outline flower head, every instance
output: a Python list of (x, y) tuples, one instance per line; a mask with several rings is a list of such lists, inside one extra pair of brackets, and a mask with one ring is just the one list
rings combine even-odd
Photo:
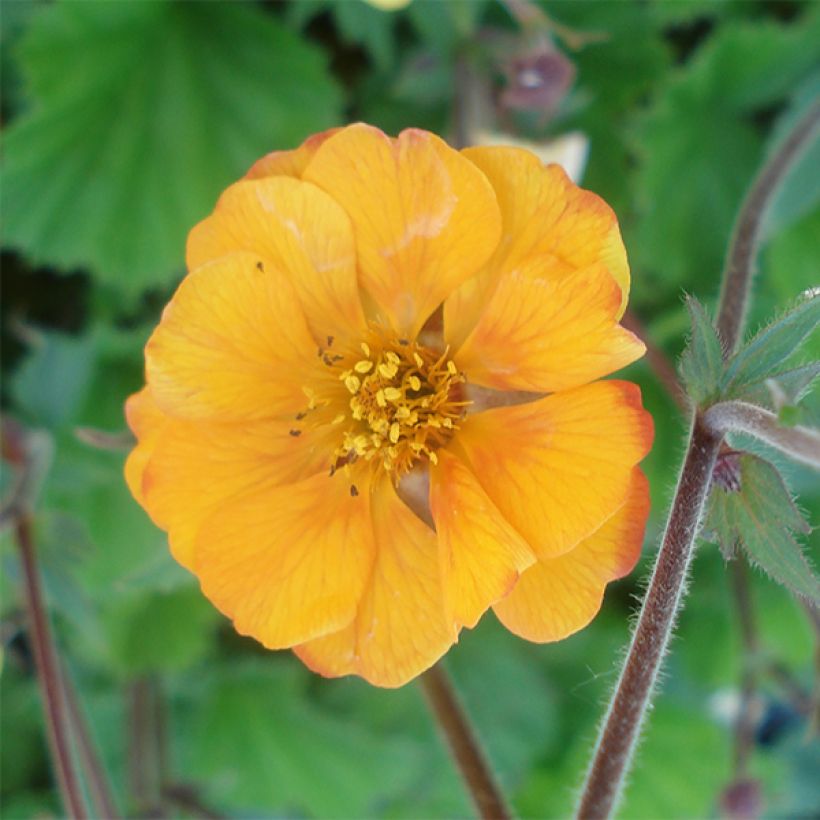
[(544, 166), (527, 150), (475, 147), (458, 153), (432, 134), (411, 129), (394, 138), (360, 124), (314, 136), (294, 151), (271, 153), (223, 193), (213, 213), (190, 232), (187, 253), (189, 270), (146, 347), (146, 387), (127, 402), (128, 420), (139, 441), (125, 467), (132, 493), (169, 537), (172, 555), (199, 578), (205, 595), (245, 633), (271, 648), (293, 648), (308, 666), (328, 676), (358, 674), (378, 685), (399, 686), (434, 663), (490, 606), (510, 630), (533, 641), (557, 640), (585, 626), (598, 610), (606, 583), (630, 571), (638, 556), (648, 507), (647, 484), (637, 465), (650, 446), (653, 427), (634, 384), (597, 380), (643, 355), (643, 344), (618, 323), (628, 296), (628, 268), (615, 217), (599, 198), (574, 186), (558, 166)]

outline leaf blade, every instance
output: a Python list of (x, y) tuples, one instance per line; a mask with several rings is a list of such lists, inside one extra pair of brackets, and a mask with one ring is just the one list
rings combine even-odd
[(717, 484), (712, 489), (707, 528), (713, 532), (724, 551), (730, 555), (736, 545), (741, 547), (751, 562), (793, 593), (816, 604), (820, 602), (820, 580), (793, 535), (794, 532), (808, 533), (810, 528), (794, 504), (785, 483), (775, 467), (760, 457), (745, 453), (740, 456), (740, 490), (726, 489)]

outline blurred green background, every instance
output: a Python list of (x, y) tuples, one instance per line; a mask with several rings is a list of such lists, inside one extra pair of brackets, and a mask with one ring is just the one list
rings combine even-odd
[[(390, 13), (360, 2), (7, 2), (2, 3), (2, 350), (4, 411), (53, 436), (55, 457), (40, 498), (36, 527), (41, 566), (57, 638), (124, 811), (134, 816), (337, 817), (455, 817), (471, 811), (415, 687), (383, 692), (356, 680), (325, 681), (309, 673), (288, 653), (268, 653), (237, 635), (200, 595), (192, 577), (172, 563), (163, 536), (131, 499), (121, 477), (123, 456), (78, 441), (76, 427), (123, 431), (122, 401), (141, 384), (142, 347), (181, 275), (186, 231), (210, 211), (219, 192), (269, 150), (292, 147), (312, 132), (360, 118), (391, 132), (416, 125), (452, 138), (466, 122), (542, 143), (572, 130), (589, 138), (589, 157), (582, 183), (605, 197), (619, 214), (633, 269), (632, 309), (650, 339), (675, 358), (688, 330), (683, 291), (714, 305), (724, 249), (740, 199), (767, 150), (820, 92), (820, 6), (802, 2), (542, 2), (546, 25), (525, 31), (498, 0), (414, 2)], [(642, 565), (631, 577), (610, 587), (602, 613), (587, 630), (559, 644), (536, 647), (512, 637), (489, 616), (449, 654), (447, 661), (517, 811), (525, 817), (562, 817), (570, 811), (652, 556), (682, 448), (685, 423), (645, 362), (629, 369), (657, 423), (657, 442), (645, 465), (652, 484), (653, 508)], [(688, 602), (621, 815), (630, 818), (719, 817), (720, 795), (732, 778), (732, 722), (743, 666), (738, 621), (725, 564), (716, 548), (704, 543), (696, 560)], [(805, 612), (784, 590), (754, 573), (751, 593), (761, 638), (752, 774), (762, 783), (765, 816), (806, 817), (820, 815), (819, 755), (805, 710), (814, 685), (814, 636)], [(2, 535), (2, 816), (53, 817), (61, 812), (51, 780), (13, 540)], [(814, 145), (784, 186), (767, 224), (751, 323), (753, 327), (818, 281), (820, 145)], [(820, 488), (809, 473), (791, 468), (788, 479), (815, 523), (820, 521)], [(532, 94), (523, 70), (535, 71), (543, 94)], [(464, 98), (483, 94), (477, 115)]]

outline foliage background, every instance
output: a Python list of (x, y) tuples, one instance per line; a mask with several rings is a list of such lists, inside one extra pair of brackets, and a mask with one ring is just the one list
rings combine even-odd
[[(500, 90), (506, 61), (526, 47), (520, 29), (496, 0), (419, 1), (390, 14), (360, 2), (17, 2), (2, 7), (3, 409), (52, 436), (56, 455), (42, 492), (36, 524), (41, 564), (57, 636), (124, 810), (144, 816), (163, 802), (171, 815), (201, 816), (205, 808), (229, 816), (442, 817), (466, 815), (470, 809), (415, 687), (383, 692), (356, 680), (323, 681), (286, 653), (271, 654), (235, 635), (168, 555), (163, 536), (130, 498), (121, 477), (123, 455), (91, 448), (74, 435), (79, 425), (120, 431), (124, 398), (141, 384), (141, 348), (181, 275), (186, 230), (211, 210), (216, 195), (262, 154), (335, 124), (362, 118), (392, 132), (413, 125), (452, 135), (456, 61), (468, 59)], [(688, 325), (682, 290), (713, 305), (726, 241), (739, 200), (766, 151), (820, 89), (820, 8), (812, 2), (547, 2), (541, 5), (560, 25), (607, 35), (574, 51), (555, 39), (578, 73), (553, 117), (513, 116), (506, 125), (535, 140), (582, 129), (592, 141), (584, 184), (604, 196), (619, 214), (633, 269), (632, 307), (652, 341), (674, 357), (680, 353)], [(654, 549), (685, 432), (680, 414), (644, 361), (629, 369), (657, 423), (657, 443), (647, 463), (654, 503), (642, 564), (631, 577), (610, 587), (601, 616), (584, 632), (556, 645), (530, 646), (507, 634), (490, 616), (463, 638), (447, 660), (517, 811), (530, 818), (568, 814)], [(718, 549), (704, 543), (695, 562), (690, 597), (622, 813), (623, 817), (713, 817), (732, 772), (731, 712), (738, 695), (743, 656), (728, 575)], [(763, 644), (757, 662), (780, 673), (762, 677), (752, 771), (762, 781), (768, 816), (818, 816), (820, 754), (794, 693), (809, 697), (813, 683), (813, 632), (803, 610), (785, 591), (755, 574), (751, 592)], [(2, 540), (1, 810), (7, 818), (57, 816), (12, 541)], [(761, 256), (752, 327), (817, 281), (820, 144), (788, 179), (770, 220)], [(820, 489), (808, 473), (788, 467), (790, 482), (815, 524), (820, 517)], [(164, 755), (152, 752), (157, 725)]]

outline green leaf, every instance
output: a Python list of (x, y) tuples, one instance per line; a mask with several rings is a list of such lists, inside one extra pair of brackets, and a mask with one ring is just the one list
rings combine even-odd
[[(344, 817), (382, 816), (384, 803), (410, 787), (420, 774), (419, 765), (423, 748), (394, 733), (374, 734), (363, 722), (322, 707), (309, 697), (306, 685), (316, 680), (294, 660), (284, 656), (266, 658), (264, 663), (244, 662), (221, 666), (201, 681), (207, 691), (193, 714), (190, 708), (180, 715), (180, 771), (203, 782), (210, 804), (231, 809), (231, 814), (251, 816)], [(394, 697), (404, 699), (401, 690)]]
[(782, 404), (793, 406), (797, 405), (811, 390), (814, 383), (820, 375), (820, 362), (814, 362), (774, 374), (764, 379), (744, 385), (734, 393), (734, 397), (757, 404), (774, 407), (779, 403), (776, 399), (782, 400)]
[(778, 368), (797, 351), (810, 334), (820, 325), (820, 295), (813, 294), (804, 298), (772, 323), (763, 328), (728, 361), (721, 385), (726, 395), (734, 395), (734, 391), (739, 387), (757, 382), (777, 372)]
[(584, 174), (584, 185), (605, 198), (622, 218), (633, 208), (631, 189), (635, 174), (635, 151), (629, 140), (636, 109), (643, 110), (646, 102), (664, 82), (672, 62), (670, 49), (646, 8), (646, 4), (635, 0), (623, 0), (617, 3), (597, 2), (566, 3), (542, 2), (542, 6), (550, 18), (579, 32), (602, 34), (602, 39), (587, 44), (577, 52), (565, 52), (577, 68), (577, 80), (567, 102), (570, 109), (576, 109), (562, 128), (582, 130), (590, 140), (589, 158)]
[(389, 69), (394, 61), (394, 41), (393, 30), (396, 16), (369, 5), (362, 0), (347, 1), (349, 2), (331, 3), (332, 12), (340, 33), (345, 42), (361, 45), (372, 57), (377, 67), (382, 70)]
[(692, 328), (690, 339), (680, 361), (680, 372), (689, 397), (698, 406), (714, 398), (723, 372), (722, 348), (714, 326), (702, 305), (693, 297), (687, 297), (687, 307), (691, 316)]
[[(818, 238), (820, 234), (820, 208), (816, 208), (805, 216), (795, 221), (773, 238), (762, 252), (760, 285), (756, 299), (764, 306), (771, 304), (788, 304), (796, 294), (808, 289), (820, 279), (818, 260)], [(820, 179), (816, 178), (813, 183), (820, 190)], [(820, 154), (816, 167), (820, 170)]]
[(36, 17), (20, 48), (22, 68), (33, 96), (32, 109), (11, 124), (3, 139), (2, 193), (4, 242), (26, 253), (34, 262), (50, 264), (62, 270), (86, 266), (101, 280), (132, 293), (170, 280), (183, 265), (186, 232), (211, 209), (218, 193), (266, 151), (293, 146), (310, 133), (333, 125), (340, 119), (340, 93), (326, 72), (323, 54), (257, 7), (242, 3), (63, 3), (47, 8)]
[(104, 628), (108, 637), (107, 647), (110, 653), (109, 663), (122, 674), (132, 676), (158, 671), (172, 671), (185, 668), (204, 656), (210, 647), (215, 626), (223, 619), (202, 594), (198, 586), (189, 584), (170, 591), (142, 595), (116, 603), (104, 613)]
[(76, 336), (55, 332), (30, 331), (26, 334), (30, 340), (30, 351), (11, 380), (11, 390), (16, 408), (33, 424), (55, 429), (74, 421), (88, 390), (93, 374), (95, 359), (95, 340), (92, 335)]
[(796, 85), (815, 68), (820, 30), (820, 14), (806, 6), (803, 14), (788, 24), (744, 21), (718, 27), (688, 62), (672, 73), (635, 131), (634, 150), (639, 163), (635, 179), (640, 220), (628, 243), (639, 267), (655, 278), (657, 287), (673, 293), (681, 287), (711, 288), (723, 263), (725, 248), (740, 202), (762, 160), (764, 140), (754, 122), (754, 114), (785, 99)]
[(425, 45), (445, 56), (452, 54), (460, 44), (471, 37), (488, 4), (486, 0), (450, 0), (444, 3), (437, 0), (415, 0), (406, 8), (409, 18)]
[[(818, 183), (820, 164), (820, 134), (816, 129), (814, 137), (797, 158), (780, 185), (766, 214), (763, 229), (764, 238), (776, 236), (794, 222), (814, 212), (815, 218), (818, 214), (817, 207), (820, 202), (820, 187)], [(801, 83), (793, 94), (790, 106), (779, 119), (770, 140), (770, 150), (775, 150), (820, 97), (820, 67)]]
[(770, 577), (796, 594), (816, 603), (820, 603), (820, 581), (793, 536), (794, 532), (808, 533), (810, 528), (794, 504), (790, 494), (777, 469), (764, 459), (744, 452), (739, 458), (740, 490), (728, 489), (716, 481), (711, 493), (707, 526), (726, 554), (731, 554), (737, 545), (743, 550), (751, 561), (765, 571)]

